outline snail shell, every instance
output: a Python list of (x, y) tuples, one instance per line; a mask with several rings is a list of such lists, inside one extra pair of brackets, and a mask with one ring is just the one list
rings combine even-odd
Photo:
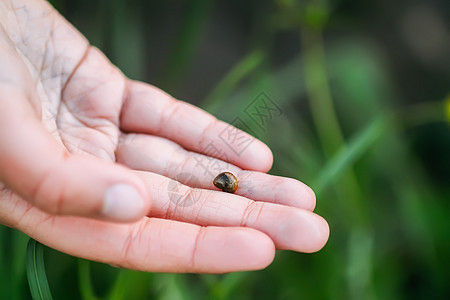
[(222, 189), (222, 191), (230, 193), (234, 193), (237, 190), (238, 184), (237, 178), (231, 173), (229, 172), (223, 172), (216, 176), (214, 180), (213, 179), (213, 184), (218, 188)]

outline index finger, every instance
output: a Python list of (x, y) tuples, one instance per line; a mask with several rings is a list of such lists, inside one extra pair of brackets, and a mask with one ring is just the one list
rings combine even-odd
[(128, 89), (121, 112), (120, 125), (121, 129), (128, 132), (143, 133), (151, 134), (167, 138), (179, 144), (184, 148), (229, 162), (244, 169), (266, 172), (272, 167), (273, 157), (270, 149), (263, 143), (255, 138), (231, 125), (217, 119), (210, 114), (192, 105), (182, 101), (176, 100), (166, 93), (150, 85), (132, 81), (128, 81), (127, 85)]

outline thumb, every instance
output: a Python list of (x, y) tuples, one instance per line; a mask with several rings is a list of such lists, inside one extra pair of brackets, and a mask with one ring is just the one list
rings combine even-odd
[(4, 182), (7, 186), (32, 204), (49, 213), (55, 214), (85, 216), (109, 220), (126, 222), (139, 219), (148, 213), (150, 205), (150, 199), (145, 186), (139, 178), (129, 170), (124, 167), (85, 155), (68, 154), (66, 150), (46, 129), (40, 121), (26, 98), (21, 92), (2, 89), (0, 96), (0, 181)]

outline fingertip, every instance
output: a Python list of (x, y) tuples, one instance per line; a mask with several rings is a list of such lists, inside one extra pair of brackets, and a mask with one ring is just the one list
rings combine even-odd
[[(209, 234), (204, 236), (203, 243), (204, 247), (198, 247), (196, 255), (198, 264), (197, 267), (199, 272), (214, 273), (224, 273), (240, 271), (258, 270), (266, 267), (273, 261), (275, 254), (275, 246), (271, 239), (265, 234), (254, 229), (241, 227), (237, 228), (212, 227), (208, 227)], [(216, 239), (220, 236), (220, 240)], [(214, 268), (210, 267), (214, 264)]]
[(310, 241), (306, 246), (304, 250), (305, 253), (313, 253), (318, 251), (322, 249), (326, 244), (329, 238), (330, 233), (330, 229), (328, 224), (325, 219), (318, 215), (314, 215), (315, 219), (314, 225), (311, 226)]
[(316, 195), (313, 189), (310, 187), (304, 184), (302, 184), (304, 189), (305, 189), (307, 196), (308, 194), (309, 202), (309, 206), (305, 209), (311, 210), (309, 211), (314, 211), (316, 206), (317, 200)]
[(273, 226), (274, 233), (277, 237), (276, 242), (277, 249), (286, 250), (291, 250), (299, 252), (310, 253), (317, 252), (325, 246), (329, 236), (329, 227), (327, 222), (320, 216), (310, 211), (303, 209), (297, 209), (291, 211), (284, 219), (284, 224), (277, 226)]
[(272, 168), (273, 162), (273, 155), (271, 150), (266, 144), (259, 140), (255, 140), (251, 148), (249, 152), (243, 152), (243, 156), (241, 162), (239, 166), (247, 170), (257, 171), (261, 172), (266, 173)]
[(261, 165), (261, 172), (267, 172), (272, 168), (274, 157), (273, 159), (273, 154), (269, 146), (264, 143), (261, 142), (262, 146), (260, 147), (262, 148), (261, 153), (262, 158)]
[(273, 176), (273, 181), (279, 191), (277, 195), (276, 203), (279, 203), (312, 211), (315, 209), (316, 201), (316, 197), (314, 191), (308, 186), (296, 179), (292, 178), (286, 178)]
[(247, 262), (246, 270), (258, 270), (263, 269), (270, 265), (273, 261), (275, 256), (276, 249), (274, 244), (271, 238), (262, 232), (249, 228), (244, 228), (247, 230), (243, 230), (239, 233), (242, 235), (238, 238), (240, 243), (247, 249), (246, 254), (242, 259)]

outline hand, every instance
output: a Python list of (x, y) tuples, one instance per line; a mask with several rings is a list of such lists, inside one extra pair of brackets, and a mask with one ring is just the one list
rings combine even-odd
[[(93, 47), (45, 1), (0, 1), (0, 185), (0, 222), (20, 230), (49, 246), (72, 255), (137, 270), (169, 272), (196, 272), (217, 273), (264, 268), (273, 260), (275, 248), (306, 252), (318, 251), (325, 244), (329, 233), (328, 224), (313, 212), (316, 198), (310, 189), (298, 181), (264, 174), (271, 168), (272, 155), (267, 146), (256, 140), (239, 156), (229, 149), (219, 135), (231, 127), (199, 109), (186, 103), (175, 100), (155, 87), (126, 79), (97, 49)], [(221, 172), (205, 168), (202, 162), (219, 166), (234, 173), (240, 182), (236, 194), (227, 194), (212, 186), (213, 177)], [(212, 145), (225, 152), (226, 157), (207, 150)]]

